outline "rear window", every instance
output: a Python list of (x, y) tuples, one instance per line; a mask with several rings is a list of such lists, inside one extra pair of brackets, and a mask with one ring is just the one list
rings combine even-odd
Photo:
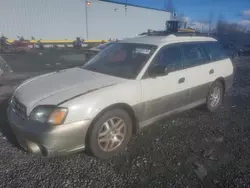
[(222, 60), (228, 58), (228, 56), (223, 47), (220, 43), (216, 42), (208, 42), (210, 43), (205, 43), (201, 44), (201, 45), (209, 59), (213, 61), (217, 61)]

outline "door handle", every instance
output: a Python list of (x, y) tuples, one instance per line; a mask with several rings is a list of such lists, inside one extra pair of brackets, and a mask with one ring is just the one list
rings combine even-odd
[(185, 82), (185, 78), (183, 77), (179, 79), (178, 82), (180, 84)]
[(213, 74), (214, 73), (214, 69), (211, 69), (209, 72), (209, 74)]

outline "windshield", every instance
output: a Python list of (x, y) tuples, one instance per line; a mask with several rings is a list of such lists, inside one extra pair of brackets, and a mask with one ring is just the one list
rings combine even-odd
[(0, 69), (4, 69), (6, 65), (6, 63), (4, 59), (0, 56)]
[(113, 42), (109, 42), (109, 43), (102, 44), (96, 47), (98, 49), (102, 50), (111, 45), (112, 43), (113, 45)]
[(83, 67), (84, 69), (101, 73), (119, 77), (131, 79), (135, 79), (139, 72), (155, 51), (157, 47), (153, 45), (142, 44), (128, 43), (114, 43), (109, 46), (98, 54), (86, 64)]
[(9, 71), (10, 68), (9, 67), (5, 60), (0, 56), (0, 69), (5, 72), (8, 71)]

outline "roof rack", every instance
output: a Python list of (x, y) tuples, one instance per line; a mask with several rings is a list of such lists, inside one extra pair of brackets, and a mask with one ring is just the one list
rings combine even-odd
[(195, 31), (195, 30), (183, 28), (182, 30), (179, 26), (179, 21), (176, 20), (166, 21), (166, 30), (158, 31), (147, 29), (149, 30), (138, 35), (141, 36), (166, 36), (170, 35), (181, 36), (210, 36), (207, 34), (203, 34)]
[(176, 37), (181, 36), (208, 36), (210, 35), (202, 33), (196, 32), (179, 32), (181, 31), (175, 32), (162, 31), (158, 31), (150, 30), (150, 29), (146, 32), (142, 32), (144, 33), (139, 34), (139, 36), (164, 36), (175, 35)]
[(146, 32), (144, 32), (138, 35), (156, 36), (165, 36), (169, 34), (169, 32), (165, 31), (156, 31), (148, 29), (148, 31)]

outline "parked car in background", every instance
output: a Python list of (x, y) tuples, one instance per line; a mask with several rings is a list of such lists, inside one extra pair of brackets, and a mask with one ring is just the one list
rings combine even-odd
[(50, 156), (73, 153), (85, 149), (93, 155), (99, 158), (106, 158), (112, 156), (126, 147), (132, 136), (144, 127), (167, 116), (202, 105), (212, 112), (217, 111), (222, 104), (224, 95), (232, 85), (233, 79), (233, 66), (231, 61), (225, 53), (220, 45), (215, 39), (208, 37), (190, 37), (172, 34), (168, 36), (152, 36), (138, 37), (118, 42), (102, 50), (84, 66), (50, 73), (32, 78), (24, 82), (15, 90), (8, 108), (8, 118), (11, 125), (21, 146), (26, 150), (36, 154)]
[(236, 59), (240, 57), (241, 56), (249, 56), (250, 54), (250, 34), (238, 33), (233, 33), (231, 34), (226, 34), (222, 35), (219, 39), (221, 43), (225, 49), (228, 54), (229, 55), (230, 55), (232, 59)]
[(234, 43), (230, 42), (223, 42), (221, 43), (226, 53), (230, 56), (232, 60), (236, 60), (237, 59), (242, 55), (243, 51), (242, 47), (238, 46), (237, 47)]

